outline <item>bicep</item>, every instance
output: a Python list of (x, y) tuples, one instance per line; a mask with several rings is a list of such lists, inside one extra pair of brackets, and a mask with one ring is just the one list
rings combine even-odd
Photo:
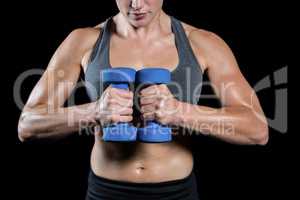
[(240, 70), (234, 55), (231, 50), (223, 40), (215, 36), (212, 41), (212, 42), (216, 43), (211, 46), (215, 51), (211, 51), (208, 62), (207, 73), (216, 94), (219, 98), (223, 106), (245, 106), (260, 112), (262, 111), (257, 97), (254, 91), (249, 84), (245, 78)]
[(32, 108), (42, 107), (47, 106), (47, 108), (58, 108), (62, 106), (71, 93), (75, 86), (79, 77), (81, 68), (81, 62), (82, 52), (79, 45), (77, 41), (80, 36), (78, 31), (73, 31), (64, 41), (59, 47), (54, 54), (51, 59), (44, 73), (32, 91), (26, 104), (24, 110)]

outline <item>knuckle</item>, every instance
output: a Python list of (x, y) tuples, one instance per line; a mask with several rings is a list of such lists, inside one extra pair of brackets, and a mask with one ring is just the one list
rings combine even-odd
[(108, 115), (106, 118), (106, 121), (111, 122), (113, 121), (113, 116), (112, 115)]
[(128, 91), (129, 96), (132, 98), (134, 97), (134, 95), (132, 91)]
[(143, 97), (141, 98), (140, 99), (140, 103), (143, 104), (144, 104), (145, 101)]
[(109, 107), (113, 105), (114, 104), (113, 99), (108, 99), (107, 102), (107, 106)]
[(126, 101), (122, 104), (127, 107), (131, 107), (133, 105), (133, 101), (132, 101), (128, 100), (130, 101)]
[(157, 100), (154, 104), (154, 106), (156, 110), (160, 110), (161, 106), (161, 103), (158, 101)]
[(134, 103), (133, 104), (133, 100), (132, 100), (130, 101), (129, 102), (129, 107), (132, 107)]
[(133, 109), (131, 108), (129, 108), (128, 112), (129, 114), (133, 114)]
[(119, 117), (116, 115), (111, 115), (111, 122), (116, 123), (119, 121)]
[(144, 113), (142, 117), (144, 118), (142, 119), (146, 119), (146, 120), (151, 118), (151, 115), (145, 114)]
[(160, 85), (162, 89), (167, 90), (168, 88), (166, 84), (162, 84)]
[(113, 92), (112, 89), (113, 88), (109, 88), (106, 93), (107, 98), (108, 97), (111, 97)]
[(161, 119), (162, 117), (160, 112), (158, 111), (157, 110), (154, 114), (156, 119)]
[(168, 124), (168, 123), (167, 119), (160, 119), (160, 123), (164, 125)]
[(110, 87), (110, 88), (109, 92), (112, 93), (118, 92), (117, 91), (117, 89), (113, 87)]

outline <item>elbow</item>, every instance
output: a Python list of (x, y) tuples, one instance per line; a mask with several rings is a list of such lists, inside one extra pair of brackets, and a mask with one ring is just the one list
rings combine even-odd
[(254, 145), (258, 145), (263, 146), (267, 145), (269, 140), (269, 131), (268, 126), (267, 124), (263, 124), (259, 126), (258, 125), (256, 129), (255, 130), (255, 135), (254, 133), (255, 137), (253, 139), (252, 137), (252, 142)]
[(33, 140), (36, 136), (36, 135), (32, 129), (30, 128), (31, 126), (29, 121), (23, 114), (20, 119), (18, 125), (18, 137), (21, 142), (27, 142)]
[(33, 140), (34, 138), (35, 137), (33, 132), (22, 126), (24, 125), (21, 123), (19, 123), (18, 130), (18, 137), (21, 142), (27, 142)]
[[(263, 113), (259, 115), (248, 115), (247, 119), (248, 123), (247, 122), (248, 130), (248, 136), (249, 134), (248, 140), (250, 145), (255, 145), (264, 146), (268, 144), (269, 138), (269, 129), (267, 120)], [(253, 116), (249, 118), (249, 116)], [(253, 112), (253, 110), (250, 111)]]
[(21, 142), (27, 142), (33, 140), (33, 138), (34, 138), (32, 133), (28, 132), (20, 132), (19, 130), (18, 135), (18, 137)]

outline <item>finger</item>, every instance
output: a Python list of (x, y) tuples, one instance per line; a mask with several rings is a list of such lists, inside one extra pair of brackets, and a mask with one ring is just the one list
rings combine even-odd
[(124, 115), (131, 114), (133, 113), (133, 109), (132, 108), (124, 107), (119, 105), (115, 105), (113, 106), (109, 106), (107, 110), (109, 113), (113, 114), (117, 114)]
[(140, 98), (140, 103), (141, 105), (145, 105), (154, 103), (157, 99), (157, 96), (150, 96), (148, 97), (144, 97)]
[(141, 98), (143, 96), (145, 96), (152, 95), (160, 93), (159, 92), (159, 90), (157, 85), (154, 85), (150, 86), (141, 90), (140, 93)]
[(107, 112), (109, 113), (112, 114), (125, 115), (123, 116), (127, 115), (131, 115), (133, 114), (133, 110), (132, 108), (122, 107), (115, 107), (111, 109)]
[(142, 115), (142, 119), (146, 121), (154, 120), (155, 118), (155, 113), (153, 112), (149, 113), (145, 113)]
[(115, 98), (111, 98), (108, 100), (107, 101), (108, 106), (112, 106), (117, 105), (123, 107), (132, 107), (133, 105), (133, 99), (129, 99), (119, 98), (120, 99)]
[(141, 107), (141, 113), (155, 112), (154, 111), (156, 110), (156, 106), (152, 104), (148, 105), (146, 105)]
[(111, 88), (110, 93), (111, 97), (113, 97), (120, 98), (120, 97), (128, 99), (133, 99), (133, 92), (128, 90), (121, 89), (115, 88)]
[(133, 105), (133, 99), (119, 99), (121, 100), (117, 102), (120, 106), (127, 107), (132, 107)]
[(120, 115), (125, 116), (129, 116), (133, 114), (133, 109), (131, 108), (126, 108), (119, 111), (119, 113)]
[(115, 115), (111, 115), (110, 120), (112, 123), (128, 122), (131, 122), (133, 118), (132, 116), (127, 116)]

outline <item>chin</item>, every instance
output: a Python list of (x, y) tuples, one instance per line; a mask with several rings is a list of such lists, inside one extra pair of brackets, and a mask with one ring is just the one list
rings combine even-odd
[(138, 28), (139, 27), (143, 27), (148, 25), (149, 23), (150, 25), (151, 20), (150, 16), (147, 16), (141, 19), (132, 18), (131, 17), (130, 22), (134, 27)]
[(139, 22), (135, 21), (131, 21), (133, 22), (131, 23), (134, 27), (138, 28), (147, 26), (149, 23), (145, 22), (137, 21)]

